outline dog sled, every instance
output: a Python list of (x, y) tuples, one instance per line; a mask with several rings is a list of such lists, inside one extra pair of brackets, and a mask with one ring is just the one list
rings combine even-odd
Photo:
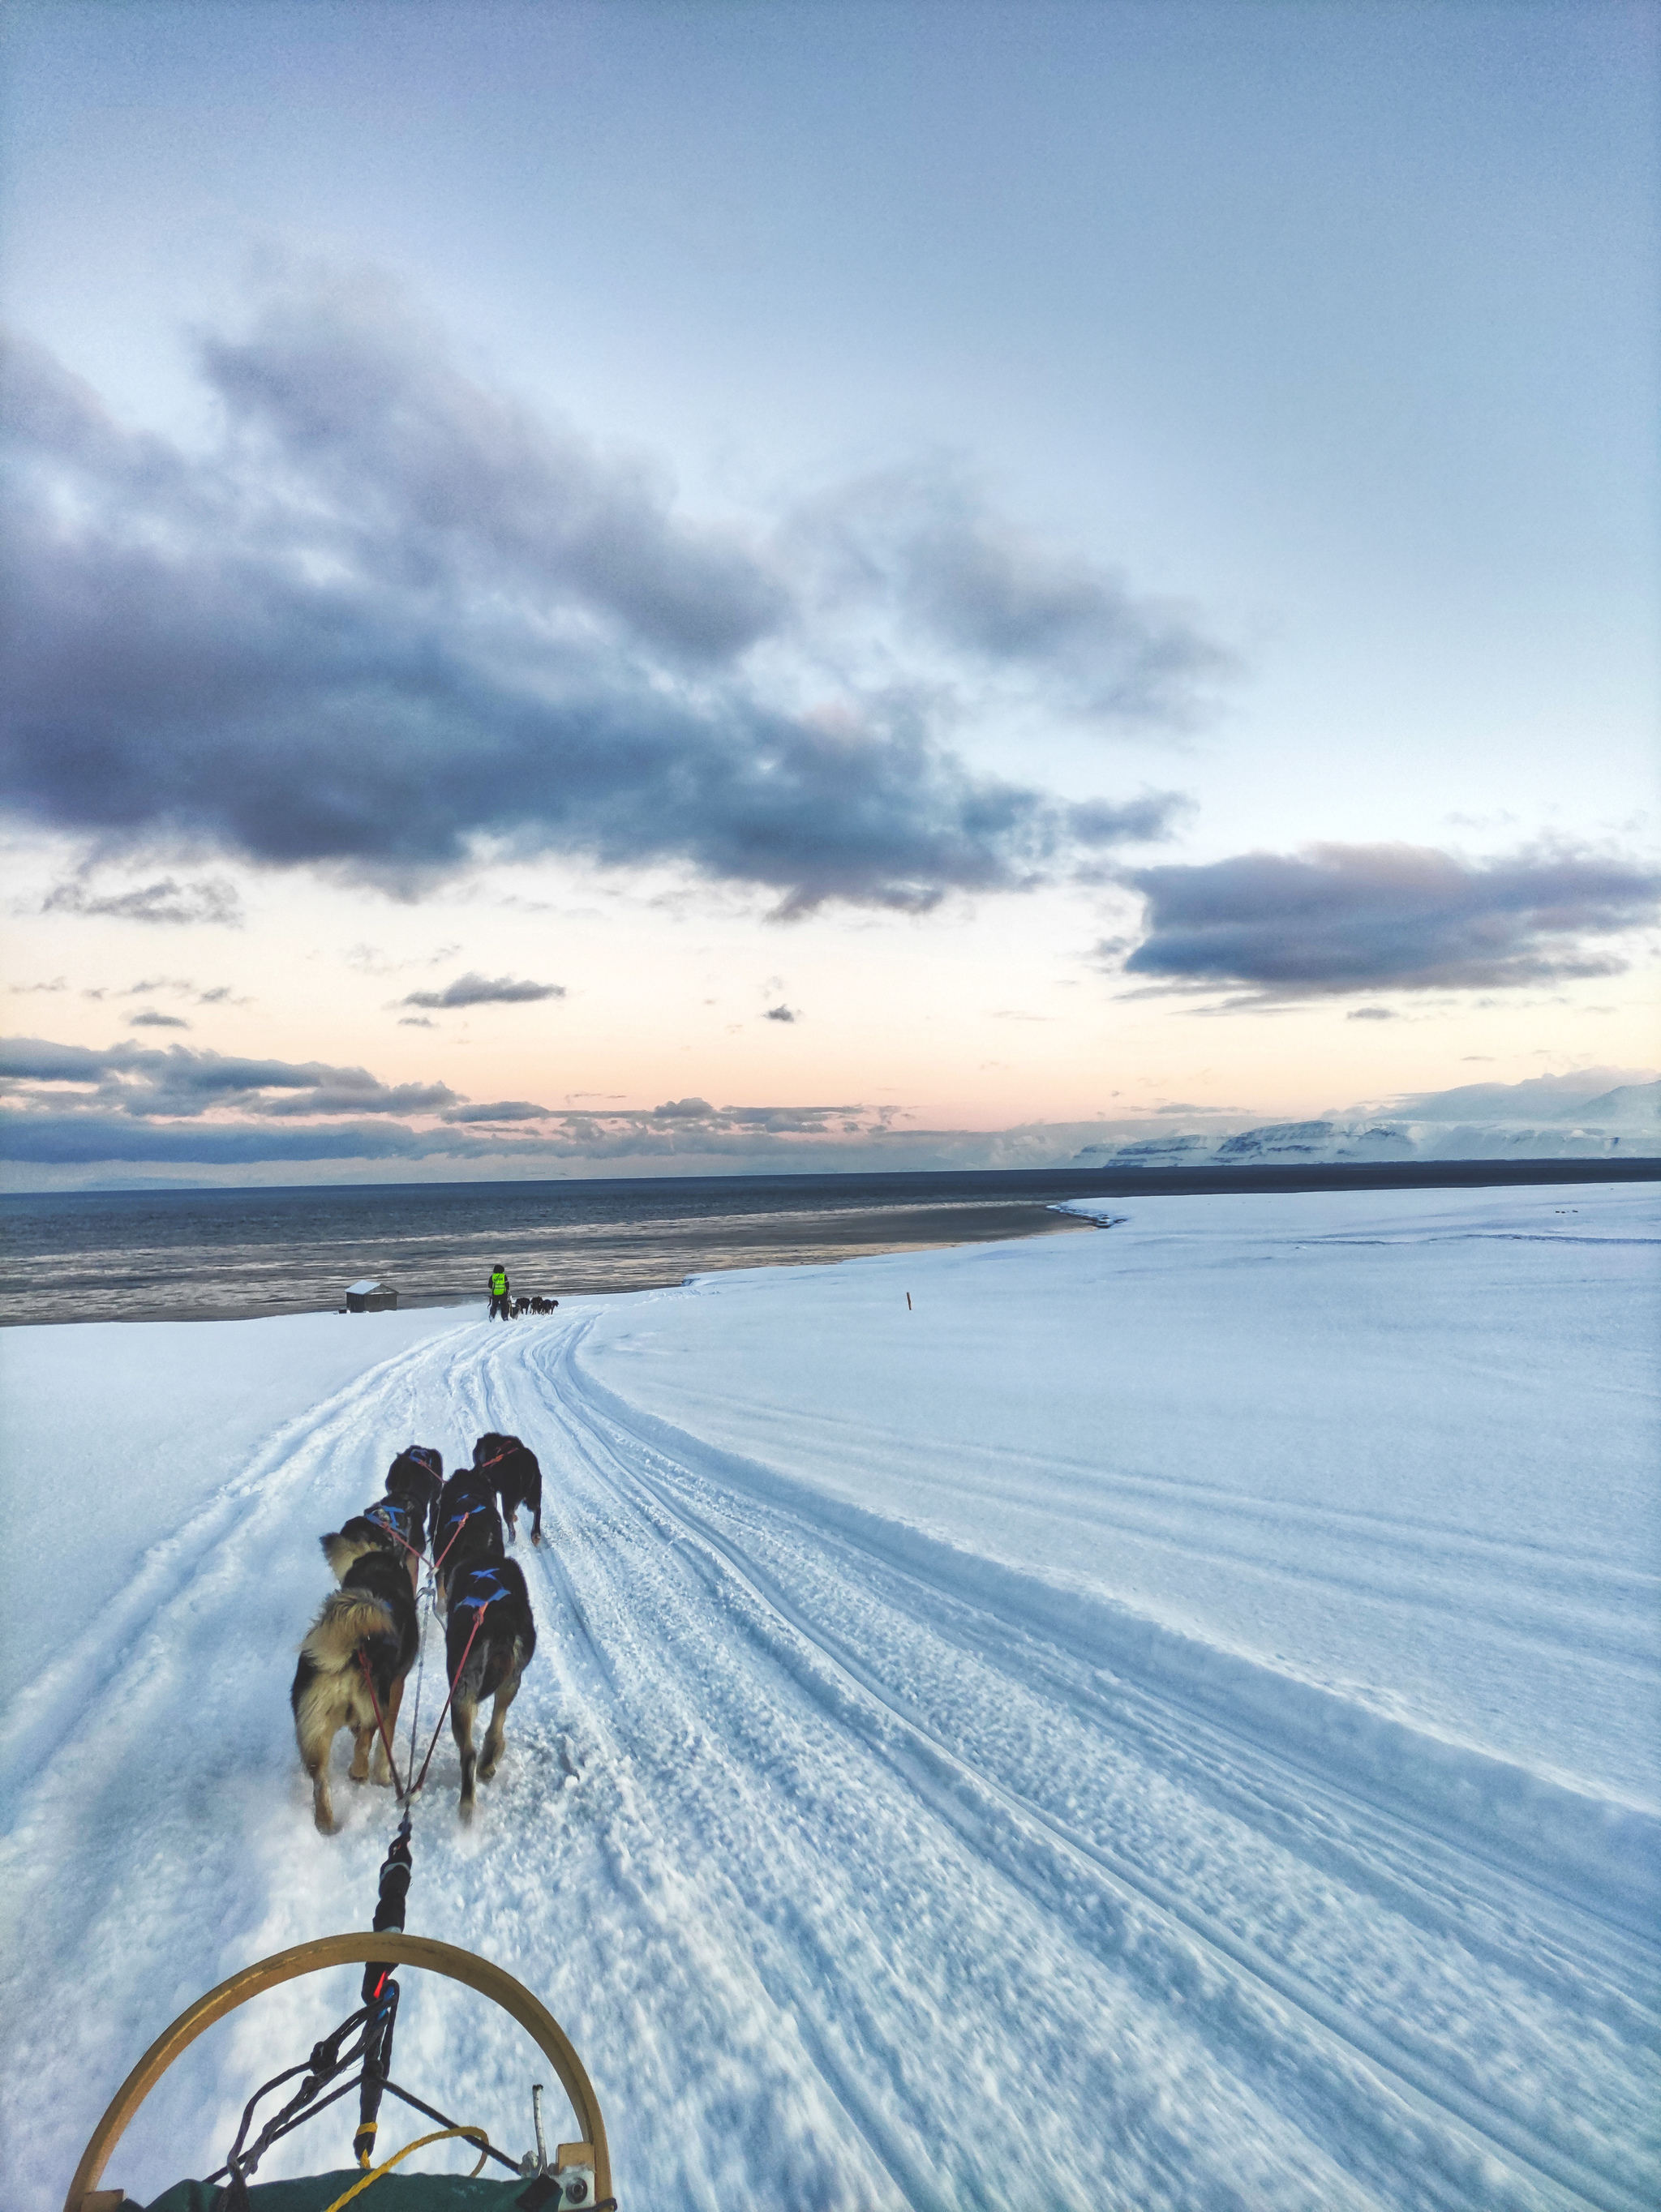
[[(605, 2123), (588, 2075), (563, 2029), (532, 1992), (498, 1966), (447, 1942), (403, 1932), (412, 1868), (411, 1818), (406, 1809), (380, 1868), (372, 1929), (312, 1940), (246, 1967), (204, 1995), (163, 2031), (132, 2069), (93, 2133), (70, 2183), (64, 2212), (141, 2212), (122, 2191), (100, 2185), (121, 2136), (157, 2081), (204, 2032), (257, 1996), (295, 1978), (347, 1964), (363, 1964), (360, 2005), (300, 2062), (277, 2073), (249, 2098), (225, 2163), (204, 2179), (183, 2179), (154, 2198), (142, 2212), (343, 2212), (349, 2203), (375, 2212), (616, 2212)], [(546, 2152), (539, 2084), (532, 2087), (533, 2149), (517, 2160), (491, 2141), (484, 2127), (453, 2118), (391, 2077), (401, 1966), (424, 1969), (479, 1991), (526, 2030), (552, 2068), (578, 2122), (578, 2137)], [(356, 2090), (359, 2118), (351, 2141), (356, 2167), (263, 2184), (252, 2179), (266, 2152)], [(472, 2145), (479, 2154), (472, 2175), (399, 2174), (394, 2171), (412, 2153), (448, 2140)], [(424, 2130), (388, 2157), (378, 2158), (380, 2115), (388, 2095), (417, 2114)], [(259, 2106), (283, 2090), (288, 2095), (253, 2132)]]
[[(319, 1829), (333, 1832), (327, 1771), (334, 1735), (345, 1726), (358, 1738), (355, 1777), (367, 1780), (366, 1741), (371, 1735), (405, 1809), (381, 1867), (372, 1929), (302, 1943), (245, 1968), (198, 2000), (157, 2038), (128, 2075), (92, 2135), (70, 2185), (64, 2212), (342, 2212), (373, 2191), (374, 2212), (615, 2212), (605, 2130), (591, 2081), (563, 2028), (532, 1992), (499, 1966), (448, 1942), (404, 1932), (412, 1866), (411, 1814), (451, 1708), (462, 1767), (461, 1815), (472, 1813), (475, 1771), (487, 1780), (502, 1748), (502, 1719), (536, 1639), (522, 1570), (506, 1557), (496, 1499), (500, 1495), (512, 1531), (516, 1507), (532, 1512), (532, 1543), (540, 1541), (541, 1474), (535, 1456), (518, 1437), (489, 1432), (475, 1449), (475, 1465), (444, 1483), (437, 1450), (411, 1444), (392, 1462), (386, 1497), (320, 1540), (339, 1583), (302, 1645), (291, 1702)], [(299, 1978), (349, 1964), (363, 1965), (360, 2005), (301, 2060), (272, 2075), (248, 2100), (224, 2163), (204, 2179), (181, 2179), (142, 2208), (121, 2189), (103, 2186), (106, 2170), (133, 2117), (168, 2069), (206, 2030), (259, 1995)], [(392, 2078), (401, 1967), (415, 1967), (464, 1984), (491, 2000), (529, 2033), (552, 2068), (575, 2117), (578, 2134), (548, 2156), (538, 2083), (531, 2090), (535, 2148), (515, 2159), (468, 2119), (457, 2120)], [(392, 1736), (404, 1679), (422, 1645), (417, 1592), (429, 1514), (434, 1552), (428, 1590), (447, 1588), (447, 1698), (417, 1773), (416, 1714), (411, 1713), (408, 1773), (399, 1776)], [(265, 2154), (356, 2091), (358, 2118), (350, 2144), (356, 2167), (265, 2183), (255, 2178)], [(478, 2153), (472, 2175), (397, 2172), (411, 2154), (448, 2142)], [(380, 2155), (380, 2113), (388, 2097), (411, 2110), (422, 2130), (389, 2156)], [(472, 1747), (472, 1714), (482, 1693), (496, 1698), (482, 1764)], [(454, 1548), (469, 1526), (475, 1540)]]
[[(163, 2075), (204, 2031), (261, 1993), (301, 1977), (348, 1964), (364, 1964), (364, 2004), (297, 2064), (276, 2075), (250, 2100), (227, 2164), (204, 2180), (181, 2180), (151, 2200), (148, 2212), (344, 2212), (348, 2203), (374, 2212), (614, 2212), (605, 2123), (587, 2072), (562, 2027), (532, 1993), (498, 1966), (449, 1943), (388, 1929), (339, 1935), (302, 1943), (243, 1969), (204, 1995), (163, 2031), (136, 2064), (94, 2130), (70, 2185), (64, 2212), (139, 2212), (135, 2202), (103, 2179), (127, 2126)], [(578, 2121), (578, 2139), (557, 2143), (551, 2157), (544, 2140), (540, 2084), (532, 2094), (536, 2148), (520, 2159), (508, 2155), (479, 2126), (455, 2120), (389, 2078), (399, 1967), (420, 1969), (462, 1984), (490, 1998), (529, 2033), (551, 2067)], [(268, 2184), (247, 2179), (263, 2152), (355, 2089), (359, 2093), (358, 2166)], [(402, 2174), (393, 2169), (411, 2152), (449, 2138), (478, 2150), (472, 2175)], [(382, 2162), (372, 2157), (381, 2100), (387, 2094), (408, 2106), (422, 2132)], [(251, 2142), (253, 2120), (260, 2101), (299, 2082)]]

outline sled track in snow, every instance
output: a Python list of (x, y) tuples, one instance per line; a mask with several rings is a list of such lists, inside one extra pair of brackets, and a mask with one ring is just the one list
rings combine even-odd
[[(1354, 2061), (1366, 2068), (1373, 2094), (1382, 2085), (1440, 2125), (1468, 2131), (1474, 2151), (1501, 2158), (1597, 2212), (1640, 2212), (1649, 2200), (1613, 2172), (1555, 2143), (1501, 2103), (1451, 2076), (1450, 2054), (1430, 2040), (1379, 2029), (1177, 1888), (968, 1755), (843, 1639), (814, 1619), (709, 1505), (709, 1480), (628, 1425), (613, 1400), (599, 1407), (580, 1376), (576, 1357), (586, 1326), (523, 1347), (564, 1428), (567, 1446), (618, 1505), (618, 1525), (640, 1514), (671, 1544), (697, 1548), (740, 1593), (788, 1673), (861, 1735), (866, 1747), (922, 1805), (1047, 1912), (1058, 1890), (1083, 1874), (1118, 1906), (1155, 1914), (1256, 1998), (1259, 2029), (1298, 2046), (1294, 2063), (1344, 2109), (1349, 2127), (1372, 2124)], [(1408, 1893), (1420, 1923), (1448, 1927), (1478, 1889), (1500, 1892), (1492, 1931), (1461, 1929), (1465, 1946), (1498, 1950), (1504, 1966), (1549, 1983), (1563, 1960), (1618, 1969), (1624, 1936), (1567, 1901), (1536, 1891), (1521, 1939), (1500, 1939), (1526, 1886), (1504, 1871), (1474, 1863), (1434, 1832), (1404, 1834), (1400, 1819), (1346, 1795), (1340, 1785), (1292, 1772), (1297, 1791), (1328, 1813), (1330, 1826), (1352, 1839), (1358, 1826), (1387, 1838), (1399, 1864), (1388, 1875), (1372, 1861), (1369, 1885)], [(843, 1575), (919, 1583), (915, 1572), (746, 1495), (742, 1513), (789, 1524), (790, 1538), (832, 1557)], [(1237, 1739), (1230, 1781), (1240, 1796), (1243, 1769), (1260, 1767), (1247, 1785), (1262, 1803), (1287, 1801), (1288, 1769), (1273, 1748)], [(1169, 1741), (1183, 1740), (1191, 1765), (1196, 1735), (1217, 1739), (1225, 1732), (1161, 1692), (1131, 1685), (1137, 1700), (1165, 1714)], [(582, 1608), (574, 1578), (550, 1558), (544, 1568), (545, 1591), (556, 1607)], [(1653, 2036), (1656, 2016), (1634, 2000), (1611, 1999), (1633, 2034)], [(1019, 1642), (1031, 1674), (1033, 1639), (995, 1629), (980, 1644)], [(1238, 1993), (1217, 2008), (1216, 2026), (1228, 2037)], [(1439, 1883), (1465, 1893), (1453, 1901), (1438, 1900)], [(1065, 1864), (1065, 1873), (1035, 1863), (1043, 1853)], [(605, 1656), (589, 1637), (596, 1666), (605, 1674)], [(1116, 1943), (1102, 1955), (1123, 1966)]]
[[(175, 1984), (187, 1996), (245, 1958), (364, 1918), (391, 1820), (386, 1794), (341, 1788), (347, 1832), (315, 1838), (283, 1702), (295, 1647), (324, 1585), (314, 1537), (370, 1498), (392, 1451), (414, 1434), (455, 1451), (488, 1427), (524, 1434), (545, 1467), (545, 1547), (518, 1547), (537, 1601), (540, 1646), (509, 1720), (507, 1758), (470, 1834), (453, 1821), (457, 1762), (446, 1726), (417, 1820), (411, 1926), (501, 1957), (568, 2016), (608, 2110), (624, 2204), (918, 2208), (1045, 2202), (1059, 2208), (1275, 2205), (1277, 2212), (1539, 2212), (1548, 2206), (1625, 2212), (1652, 2201), (1655, 1948), (1566, 1892), (1498, 1863), (1149, 1680), (1095, 1659), (830, 1513), (823, 1519), (622, 1405), (582, 1365), (592, 1316), (468, 1327), (398, 1353), (275, 1434), (145, 1555), (119, 1603), (82, 1627), (21, 1700), (10, 1741), (25, 1947), (9, 2001), (51, 2128), (92, 2121)], [(216, 2140), (229, 2094), (206, 2071), (155, 2121)], [(48, 2131), (25, 2145), (18, 2202), (49, 2212), (60, 2151)], [(466, 2047), (483, 2094), (520, 2097), (521, 2059), (488, 2041)], [(442, 1702), (429, 1622), (422, 1741)]]

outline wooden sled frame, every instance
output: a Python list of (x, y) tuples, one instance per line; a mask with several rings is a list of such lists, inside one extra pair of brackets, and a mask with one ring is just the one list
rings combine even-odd
[(258, 1995), (287, 1982), (338, 1965), (378, 1963), (422, 1968), (467, 1985), (490, 1999), (525, 2028), (552, 2065), (581, 2126), (582, 2142), (559, 2146), (557, 2166), (593, 2163), (595, 2201), (603, 2202), (613, 2194), (604, 2120), (587, 2072), (564, 2031), (536, 1996), (500, 1966), (449, 1943), (402, 1933), (363, 1931), (313, 1940), (272, 1955), (237, 1972), (198, 1999), (155, 2039), (136, 2064), (106, 2109), (83, 2153), (65, 2199), (64, 2212), (115, 2212), (122, 2194), (96, 2187), (115, 2146), (150, 2091), (182, 2052), (212, 2025)]

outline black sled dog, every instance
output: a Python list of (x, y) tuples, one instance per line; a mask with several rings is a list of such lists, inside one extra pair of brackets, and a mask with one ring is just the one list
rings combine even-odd
[(448, 1587), (464, 1568), (502, 1559), (505, 1553), (502, 1523), (489, 1476), (467, 1469), (459, 1469), (447, 1480), (433, 1510), (429, 1531), (429, 1548), (441, 1609), (448, 1611)]
[(532, 1516), (531, 1542), (539, 1546), (541, 1540), (542, 1477), (537, 1456), (517, 1437), (489, 1431), (478, 1438), (473, 1449), (473, 1474), (490, 1485), (499, 1498), (508, 1541), (516, 1541), (516, 1516), (520, 1507), (529, 1508)]
[(386, 1480), (386, 1495), (408, 1505), (424, 1527), (443, 1486), (442, 1455), (434, 1448), (411, 1444), (400, 1453), (390, 1466)]
[(351, 1729), (356, 1739), (350, 1777), (386, 1784), (393, 1779), (375, 1710), (377, 1702), (389, 1738), (396, 1725), (405, 1679), (417, 1653), (419, 1633), (415, 1597), (407, 1574), (386, 1552), (374, 1547), (351, 1562), (339, 1588), (329, 1595), (302, 1644), (290, 1696), (297, 1741), (304, 1768), (313, 1782), (315, 1826), (326, 1835), (336, 1829), (327, 1771), (334, 1737), (342, 1726)]
[[(460, 1818), (471, 1820), (475, 1806), (475, 1778), (490, 1779), (502, 1753), (506, 1712), (517, 1694), (523, 1669), (536, 1649), (536, 1632), (524, 1576), (518, 1563), (503, 1559), (466, 1565), (450, 1577), (447, 1628), (447, 1671), (453, 1684), (452, 1728), (461, 1760)], [(478, 1705), (487, 1696), (495, 1698), (481, 1758), (473, 1746), (473, 1726)]]

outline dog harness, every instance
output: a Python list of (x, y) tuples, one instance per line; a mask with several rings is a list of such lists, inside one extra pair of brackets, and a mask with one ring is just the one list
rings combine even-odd
[(454, 1597), (451, 1610), (465, 1607), (483, 1610), (498, 1601), (510, 1598), (515, 1595), (506, 1584), (496, 1566), (483, 1566), (469, 1571), (469, 1594)]

